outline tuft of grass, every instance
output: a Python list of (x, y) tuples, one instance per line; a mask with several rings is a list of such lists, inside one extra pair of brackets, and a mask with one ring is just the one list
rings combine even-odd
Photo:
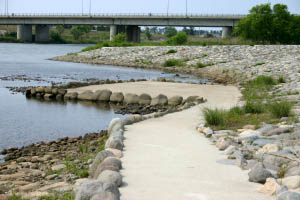
[(261, 104), (263, 103), (252, 101), (247, 101), (245, 105), (244, 104), (244, 109), (246, 113), (257, 114), (263, 113), (265, 110), (265, 105)]
[(210, 63), (205, 63), (205, 64), (201, 62), (198, 62), (196, 65), (197, 68), (204, 68), (205, 67), (215, 65), (213, 63), (209, 62)]
[(266, 63), (264, 62), (259, 62), (261, 63), (257, 63), (252, 66), (257, 66), (264, 65)]
[(270, 111), (273, 116), (277, 118), (286, 117), (292, 116), (291, 115), (291, 110), (293, 106), (293, 104), (285, 100), (282, 100), (282, 101), (271, 103), (269, 106)]
[(222, 109), (214, 109), (204, 108), (202, 112), (203, 112), (205, 120), (207, 125), (216, 126), (220, 126), (224, 125), (224, 123), (226, 115), (226, 111)]
[(166, 54), (170, 54), (177, 53), (177, 50), (171, 49), (167, 51)]
[(184, 66), (184, 64), (181, 60), (175, 59), (168, 59), (170, 60), (166, 60), (163, 65), (165, 67), (180, 66)]
[(56, 192), (56, 193), (43, 196), (40, 197), (39, 200), (74, 200), (75, 198), (75, 197), (74, 193), (64, 192)]
[(284, 77), (282, 76), (279, 77), (277, 82), (280, 83), (286, 83), (286, 81)]
[(257, 87), (257, 86), (259, 87), (272, 86), (277, 84), (277, 82), (273, 77), (261, 75), (250, 81), (247, 83), (253, 87)]

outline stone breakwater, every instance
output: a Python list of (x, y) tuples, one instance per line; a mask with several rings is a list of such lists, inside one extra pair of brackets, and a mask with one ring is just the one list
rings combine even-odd
[(261, 128), (257, 129), (254, 125), (248, 125), (236, 131), (228, 130), (213, 131), (211, 127), (207, 127), (202, 123), (195, 128), (208, 139), (229, 159), (234, 161), (232, 162), (243, 170), (249, 170), (249, 181), (263, 184), (257, 191), (270, 195), (274, 195), (279, 200), (284, 200), (291, 199), (295, 200), (300, 199), (300, 139), (300, 127), (299, 123), (289, 125), (284, 117), (282, 118), (280, 123), (274, 125), (270, 124), (264, 124)]
[[(282, 76), (286, 79), (286, 83), (279, 88), (277, 92), (286, 92), (292, 90), (300, 90), (300, 73), (299, 69), (300, 53), (300, 45), (261, 45), (249, 46), (245, 45), (243, 46), (175, 46), (153, 47), (104, 47), (100, 49), (63, 56), (53, 58), (53, 60), (57, 60), (73, 62), (78, 62), (94, 64), (105, 64), (125, 66), (152, 69), (157, 69), (171, 72), (192, 74), (193, 75), (204, 76), (212, 78), (219, 82), (238, 82), (253, 78), (260, 75), (273, 76), (277, 78)], [(184, 64), (184, 66), (168, 67), (163, 67), (163, 63), (170, 59), (180, 59)], [(197, 67), (199, 63), (210, 66), (202, 68)], [(177, 53), (166, 53), (173, 48)]]

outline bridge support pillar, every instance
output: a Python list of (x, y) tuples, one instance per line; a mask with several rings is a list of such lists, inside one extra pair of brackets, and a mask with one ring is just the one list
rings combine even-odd
[(232, 33), (232, 31), (233, 27), (223, 27), (222, 30), (222, 38), (224, 38), (231, 37)]
[(140, 41), (140, 35), (141, 31), (140, 27), (136, 26), (127, 26), (126, 34), (126, 38), (128, 42), (134, 42), (139, 43)]
[(17, 28), (17, 39), (20, 39), (25, 41), (26, 42), (32, 42), (32, 25), (18, 25)]
[(46, 42), (50, 40), (50, 35), (49, 26), (47, 25), (37, 25), (36, 28), (35, 42)]
[(120, 33), (124, 33), (125, 31), (125, 26), (119, 25), (111, 25), (110, 28), (110, 40), (113, 40), (113, 37)]

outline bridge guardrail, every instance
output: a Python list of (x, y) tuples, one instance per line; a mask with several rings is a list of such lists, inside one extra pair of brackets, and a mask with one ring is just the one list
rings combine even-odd
[(117, 16), (124, 17), (152, 17), (150, 16), (157, 17), (244, 17), (248, 15), (236, 14), (206, 14), (190, 13), (186, 14), (182, 13), (168, 13), (170, 14), (162, 13), (91, 13), (93, 14), (85, 13), (11, 13), (7, 15), (7, 14), (0, 13), (0, 17), (119, 17)]

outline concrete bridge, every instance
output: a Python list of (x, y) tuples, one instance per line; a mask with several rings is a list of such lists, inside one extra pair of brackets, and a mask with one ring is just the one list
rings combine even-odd
[(0, 25), (17, 25), (17, 38), (28, 42), (32, 42), (32, 26), (35, 26), (35, 42), (45, 42), (50, 39), (49, 26), (54, 25), (110, 25), (110, 37), (111, 39), (117, 34), (125, 31), (128, 41), (136, 42), (140, 42), (140, 26), (162, 26), (185, 27), (223, 27), (222, 37), (227, 37), (231, 35), (232, 29), (238, 22), (242, 18), (246, 15), (202, 15), (190, 14), (186, 15), (174, 14), (155, 14), (150, 13), (146, 14), (92, 14), (88, 15), (76, 14), (22, 14), (0, 15)]

